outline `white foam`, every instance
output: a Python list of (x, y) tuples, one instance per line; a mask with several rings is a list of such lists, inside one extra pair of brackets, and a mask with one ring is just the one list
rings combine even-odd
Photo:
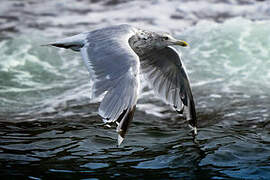
[[(270, 86), (270, 78), (269, 73), (270, 63), (268, 62), (270, 51), (270, 43), (264, 40), (269, 38), (268, 30), (270, 27), (270, 21), (265, 21), (255, 22), (241, 18), (237, 18), (226, 21), (224, 24), (202, 22), (195, 26), (188, 29), (181, 35), (183, 36), (187, 35), (190, 39), (191, 42), (193, 42), (190, 49), (181, 49), (183, 53), (183, 59), (186, 64), (187, 69), (191, 77), (192, 86), (200, 86), (200, 88), (211, 86), (213, 91), (217, 90), (221, 92), (241, 91), (247, 93), (269, 92), (269, 89), (262, 88), (266, 85)], [(219, 87), (215, 87), (215, 84), (219, 84)], [(192, 72), (188, 70), (192, 68)], [(262, 41), (264, 44), (262, 47)]]

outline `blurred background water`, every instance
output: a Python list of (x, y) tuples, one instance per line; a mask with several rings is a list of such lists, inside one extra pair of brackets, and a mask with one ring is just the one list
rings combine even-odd
[[(146, 1), (106, 0), (65, 0), (61, 1), (51, 0), (44, 1), (30, 0), (1, 0), (0, 6), (0, 179), (49, 179), (106, 179), (110, 178), (127, 179), (270, 179), (270, 58), (270, 5), (270, 1), (228, 0), (210, 0), (172, 1), (158, 0)], [(40, 46), (41, 44), (68, 36), (102, 27), (125, 23), (150, 30), (170, 32), (180, 39), (184, 39), (190, 44), (190, 48), (180, 48), (181, 53), (189, 75), (197, 107), (199, 128), (198, 135), (195, 140), (183, 118), (178, 116), (172, 109), (154, 96), (151, 90), (144, 88), (139, 100), (133, 121), (126, 139), (121, 147), (116, 147), (116, 129), (102, 126), (102, 119), (97, 115), (98, 99), (89, 99), (91, 88), (89, 76), (79, 53)]]

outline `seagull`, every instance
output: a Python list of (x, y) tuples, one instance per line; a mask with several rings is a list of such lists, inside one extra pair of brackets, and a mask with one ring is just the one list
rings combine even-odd
[(98, 111), (105, 124), (117, 123), (118, 143), (119, 147), (126, 135), (129, 125), (133, 118), (140, 88), (140, 80), (139, 75), (142, 74), (149, 85), (160, 98), (166, 103), (172, 105), (177, 112), (185, 115), (188, 124), (192, 129), (195, 135), (197, 134), (197, 122), (195, 106), (188, 76), (179, 54), (176, 49), (172, 46), (176, 45), (185, 47), (189, 45), (185, 41), (176, 39), (167, 33), (159, 33), (143, 30), (126, 24), (122, 24), (103, 28), (65, 38), (61, 40), (47, 44), (47, 45), (79, 51), (93, 81), (92, 93), (92, 97), (97, 97), (104, 95), (99, 107)]

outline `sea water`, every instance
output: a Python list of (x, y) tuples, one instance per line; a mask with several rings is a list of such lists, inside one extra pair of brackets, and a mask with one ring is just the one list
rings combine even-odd
[(16, 177), (32, 179), (55, 178), (63, 179), (94, 178), (123, 178), (188, 179), (268, 179), (270, 175), (270, 95), (270, 37), (269, 33), (270, 20), (254, 21), (244, 18), (233, 18), (221, 23), (201, 21), (196, 25), (187, 28), (173, 35), (190, 43), (190, 48), (177, 48), (180, 52), (189, 76), (197, 109), (198, 123), (198, 135), (194, 138), (183, 117), (176, 114), (171, 107), (165, 104), (147, 88), (142, 91), (132, 124), (125, 140), (120, 147), (116, 147), (117, 137), (115, 127), (109, 128), (102, 125), (102, 121), (98, 114), (99, 99), (90, 99), (91, 89), (91, 78), (83, 64), (80, 53), (48, 47), (40, 46), (51, 39), (35, 30), (32, 34), (19, 34), (12, 38), (3, 39), (0, 44), (0, 177)]

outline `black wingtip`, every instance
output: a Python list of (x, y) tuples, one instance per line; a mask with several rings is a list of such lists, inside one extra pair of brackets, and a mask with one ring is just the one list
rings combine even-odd
[(117, 128), (118, 136), (118, 146), (120, 146), (120, 145), (123, 141), (127, 132), (129, 126), (131, 121), (132, 121), (136, 107), (135, 105), (133, 108), (128, 110), (124, 110), (122, 114), (121, 114), (117, 120), (117, 121), (119, 124)]
[(190, 115), (189, 124), (193, 127), (197, 128), (197, 116), (195, 106), (195, 104), (192, 96), (189, 101), (189, 111)]

